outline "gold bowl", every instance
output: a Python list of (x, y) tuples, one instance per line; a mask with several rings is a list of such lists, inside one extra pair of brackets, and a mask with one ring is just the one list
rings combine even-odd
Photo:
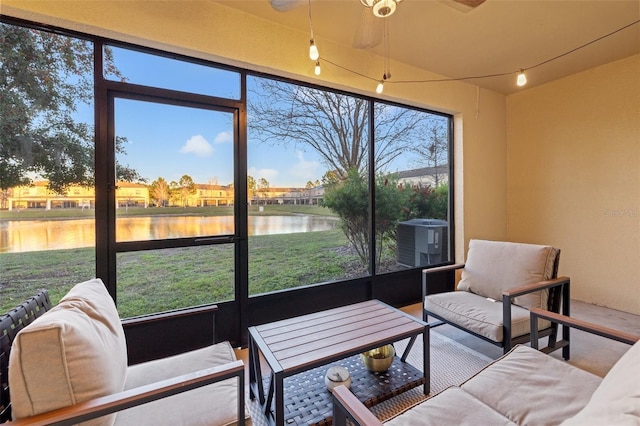
[(373, 372), (383, 372), (388, 370), (392, 363), (395, 355), (395, 348), (390, 344), (378, 348), (367, 351), (361, 354), (362, 361), (367, 369)]

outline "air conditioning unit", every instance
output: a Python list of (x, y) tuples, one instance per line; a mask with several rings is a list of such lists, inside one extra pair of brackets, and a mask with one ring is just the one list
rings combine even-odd
[(443, 220), (433, 219), (411, 219), (397, 224), (397, 259), (398, 263), (404, 266), (411, 267), (424, 266), (442, 263), (448, 261), (448, 222)]

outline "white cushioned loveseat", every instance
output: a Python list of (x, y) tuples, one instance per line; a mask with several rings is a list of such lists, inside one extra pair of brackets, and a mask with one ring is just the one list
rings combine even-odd
[[(602, 379), (597, 376), (537, 350), (537, 342), (532, 347), (517, 345), (505, 355), (487, 366), (462, 384), (451, 387), (408, 409), (384, 423), (388, 426), (437, 425), (508, 425), (547, 426), (551, 425), (574, 426), (609, 426), (640, 425), (640, 337), (620, 332), (532, 307), (531, 314), (532, 323), (542, 318), (633, 345)], [(382, 424), (345, 386), (333, 389), (334, 407), (333, 425), (345, 425), (347, 418), (359, 426), (378, 426)]]
[(94, 279), (76, 285), (52, 308), (19, 332), (13, 341), (9, 361), (9, 381), (13, 424), (75, 424), (81, 422), (88, 425), (226, 425), (251, 423), (244, 404), (244, 369), (228, 342), (223, 342), (174, 356), (128, 366), (125, 336), (114, 302), (100, 279)]

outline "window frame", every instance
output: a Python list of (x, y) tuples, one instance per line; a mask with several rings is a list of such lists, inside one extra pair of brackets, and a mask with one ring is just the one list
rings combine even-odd
[[(218, 337), (245, 346), (247, 326), (372, 298), (379, 298), (393, 305), (416, 303), (416, 295), (420, 293), (420, 274), (423, 267), (416, 267), (400, 272), (375, 273), (375, 238), (370, 238), (370, 276), (330, 283), (311, 283), (307, 286), (285, 291), (249, 297), (248, 280), (247, 203), (247, 76), (269, 78), (315, 89), (361, 98), (369, 102), (369, 201), (370, 233), (375, 236), (374, 107), (376, 102), (448, 117), (449, 229), (449, 264), (455, 259), (454, 164), (453, 148), (454, 132), (453, 115), (445, 113), (274, 75), (264, 73), (92, 35), (3, 16), (0, 21), (6, 24), (26, 27), (84, 39), (94, 44), (95, 173), (96, 209), (96, 276), (102, 278), (112, 296), (117, 300), (115, 280), (116, 253), (123, 251), (192, 246), (202, 244), (235, 244), (236, 274), (235, 289), (236, 301), (219, 303), (219, 324), (226, 321), (230, 326), (219, 331)], [(235, 204), (234, 209), (236, 236), (219, 236), (207, 242), (197, 242), (193, 238), (139, 242), (112, 242), (109, 237), (115, 230), (115, 197), (108, 196), (113, 191), (115, 154), (113, 149), (113, 97), (142, 100), (187, 106), (199, 105), (208, 109), (213, 104), (232, 110), (237, 116), (235, 168)], [(116, 46), (240, 73), (240, 100), (233, 100), (109, 80), (103, 77), (103, 52), (106, 45)], [(386, 288), (392, 283), (393, 291)]]

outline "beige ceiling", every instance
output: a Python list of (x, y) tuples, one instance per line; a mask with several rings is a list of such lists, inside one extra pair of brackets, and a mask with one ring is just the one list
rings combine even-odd
[[(513, 73), (506, 76), (476, 79), (469, 81), (485, 88), (508, 94), (521, 90), (515, 84), (515, 72), (522, 68), (527, 69), (528, 88), (603, 64), (640, 53), (640, 24), (633, 25), (617, 33), (545, 64), (537, 65), (591, 42), (640, 19), (640, 0), (489, 0), (471, 11), (459, 7), (451, 0), (404, 0), (398, 6), (396, 13), (388, 18), (389, 55), (392, 59), (434, 72), (448, 78), (461, 78), (506, 73)], [(311, 0), (311, 10), (314, 34), (318, 40), (326, 39), (351, 48), (364, 9), (359, 0)], [(307, 1), (299, 0), (297, 6), (286, 12), (275, 11), (267, 0), (223, 0), (215, 2), (303, 32), (309, 32), (309, 19)], [(384, 55), (384, 43), (370, 49), (376, 53)], [(392, 69), (392, 79), (402, 80), (404, 76), (395, 74)]]

